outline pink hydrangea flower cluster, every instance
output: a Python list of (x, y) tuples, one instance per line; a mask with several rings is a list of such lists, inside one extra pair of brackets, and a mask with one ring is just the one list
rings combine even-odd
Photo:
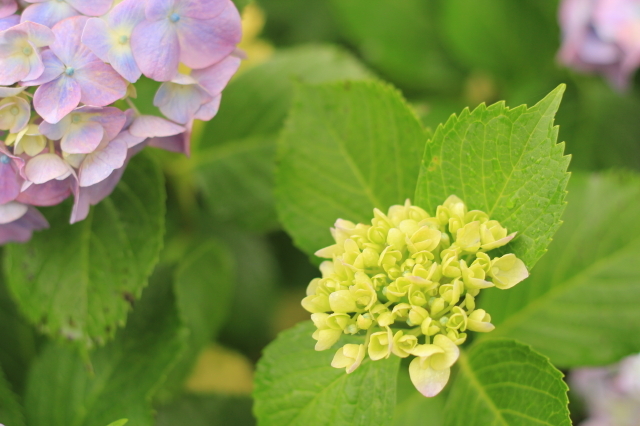
[[(73, 194), (75, 200), (70, 223), (83, 220), (94, 205), (110, 194), (118, 182), (130, 157), (147, 144), (188, 155), (190, 134), (194, 120), (210, 120), (217, 113), (223, 89), (241, 64), (236, 48), (241, 38), (240, 15), (231, 0), (19, 0), (0, 0), (0, 130), (5, 135), (0, 145), (0, 244), (12, 241), (28, 241), (33, 231), (48, 227), (47, 221), (35, 207), (56, 205)], [(140, 114), (132, 100), (136, 93), (134, 85), (143, 75), (161, 83), (153, 103), (166, 118)]]
[(626, 89), (633, 74), (640, 64), (640, 0), (562, 0), (559, 17), (563, 35), (563, 40), (558, 59), (564, 64), (583, 72), (595, 72), (605, 75), (614, 87), (620, 90)]

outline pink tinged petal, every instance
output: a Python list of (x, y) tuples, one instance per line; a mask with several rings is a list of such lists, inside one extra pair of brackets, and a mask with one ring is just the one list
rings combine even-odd
[(6, 57), (0, 59), (0, 85), (11, 85), (21, 80), (29, 74), (30, 69), (28, 57), (18, 52), (19, 53)]
[(1, 0), (0, 3), (0, 18), (4, 18), (9, 16), (16, 12), (18, 8), (18, 3), (14, 0)]
[(3, 98), (15, 96), (21, 93), (25, 90), (26, 90), (26, 87), (0, 87), (0, 98)]
[(10, 242), (27, 242), (32, 236), (32, 232), (35, 230), (40, 230), (48, 228), (49, 226), (43, 215), (34, 207), (28, 207), (27, 213), (18, 220), (6, 225), (0, 225), (0, 245)]
[(105, 16), (111, 27), (119, 29), (119, 30), (128, 29), (129, 36), (136, 25), (145, 20), (145, 2), (138, 0), (124, 0), (111, 10), (109, 14)]
[(91, 1), (83, 0), (66, 0), (67, 4), (68, 3), (82, 14), (89, 16), (100, 16), (106, 14), (112, 6), (113, 0), (89, 0)]
[(26, 214), (28, 210), (28, 206), (14, 201), (13, 201), (0, 205), (0, 225), (8, 224), (17, 220)]
[(16, 201), (35, 206), (53, 206), (59, 204), (71, 195), (71, 183), (74, 178), (70, 177), (64, 180), (52, 180), (43, 184), (35, 185), (31, 185), (17, 197)]
[(96, 18), (92, 18), (87, 21), (82, 34), (82, 43), (88, 47), (94, 54), (104, 61), (108, 61), (108, 54), (113, 44), (111, 35), (107, 24), (104, 19)]
[[(131, 42), (131, 46), (135, 60), (143, 74), (150, 78), (159, 81), (169, 81), (177, 74), (180, 57), (180, 47), (177, 33), (176, 35), (175, 26), (167, 19), (153, 22), (146, 21), (139, 24), (132, 33)], [(205, 53), (201, 51), (200, 54)]]
[(221, 100), (221, 95), (217, 95), (212, 101), (202, 105), (193, 118), (204, 121), (208, 121), (212, 119), (218, 112)]
[(20, 16), (18, 15), (13, 15), (0, 19), (0, 31), (3, 31), (19, 24), (20, 22)]
[(65, 152), (71, 154), (88, 154), (94, 152), (98, 147), (104, 136), (104, 128), (98, 123), (90, 121), (76, 124), (72, 124), (69, 128), (67, 133), (62, 137), (61, 144), (61, 149)]
[(209, 67), (199, 70), (194, 70), (191, 74), (193, 78), (197, 80), (199, 84), (213, 96), (219, 95), (237, 71), (241, 63), (241, 59), (234, 56), (229, 56), (221, 61)]
[(27, 34), (29, 40), (34, 46), (39, 47), (45, 47), (50, 45), (55, 42), (55, 35), (49, 27), (33, 22), (26, 21), (12, 28), (11, 30), (18, 30), (23, 32)]
[(439, 394), (446, 385), (449, 379), (450, 373), (450, 369), (436, 370), (429, 366), (429, 359), (423, 360), (417, 357), (410, 363), (409, 370), (411, 380), (418, 391), (426, 397), (433, 397)]
[(57, 39), (49, 47), (65, 65), (80, 66), (76, 63), (79, 52), (90, 50), (81, 44), (82, 32), (89, 18), (82, 16), (76, 16), (70, 19), (67, 19), (55, 25), (52, 30)]
[(88, 105), (97, 106), (106, 106), (126, 96), (127, 84), (123, 78), (110, 66), (98, 60), (93, 62), (75, 70), (73, 77), (80, 87), (82, 93), (81, 102)]
[(199, 19), (210, 19), (214, 18), (224, 11), (229, 6), (230, 0), (178, 0), (176, 7), (176, 12), (183, 16)]
[(161, 85), (154, 99), (154, 103), (166, 117), (180, 124), (185, 124), (189, 122), (204, 103), (209, 103), (212, 99), (210, 95), (196, 85), (184, 85), (168, 82)]
[(25, 173), (28, 179), (35, 184), (41, 184), (55, 179), (59, 179), (70, 174), (71, 170), (70, 166), (60, 157), (58, 155), (51, 153), (45, 153), (32, 158), (27, 163), (25, 169)]
[(108, 141), (112, 140), (116, 138), (125, 125), (128, 117), (120, 109), (113, 107), (97, 108), (83, 107), (79, 110), (85, 111), (90, 114), (95, 114), (91, 116), (90, 120), (99, 123), (103, 128), (105, 132), (105, 139)]
[(79, 15), (79, 13), (75, 8), (64, 2), (53, 0), (51, 1), (41, 2), (28, 6), (22, 13), (21, 22), (31, 21), (48, 27), (52, 27), (59, 22), (67, 18)]
[(44, 135), (48, 138), (52, 140), (60, 140), (65, 134), (67, 132), (71, 122), (71, 117), (68, 115), (58, 122), (54, 124), (44, 121), (39, 125), (39, 129), (40, 133)]
[(117, 72), (129, 82), (134, 83), (138, 81), (142, 74), (142, 73), (136, 62), (131, 49), (125, 50), (121, 49), (110, 52), (108, 61)]
[(145, 141), (147, 139), (144, 137), (140, 137), (132, 135), (128, 130), (126, 130), (122, 132), (113, 140), (118, 140), (122, 141), (127, 144), (127, 148), (131, 148)]
[(129, 130), (131, 134), (135, 136), (148, 138), (157, 137), (164, 137), (176, 135), (182, 133), (186, 130), (184, 127), (162, 118), (154, 116), (142, 115), (135, 119)]
[(127, 152), (128, 148), (125, 142), (120, 140), (112, 140), (106, 147), (91, 154), (86, 157), (81, 166), (78, 174), (80, 186), (85, 187), (91, 186), (104, 180), (115, 170), (123, 166), (127, 156)]
[(38, 86), (52, 81), (59, 77), (65, 70), (64, 64), (60, 61), (52, 51), (47, 50), (42, 53), (42, 59), (44, 67), (43, 73), (37, 79), (21, 82), (21, 86)]
[(163, 19), (167, 17), (171, 13), (175, 6), (176, 0), (158, 0), (154, 1), (146, 1), (145, 14), (147, 20), (153, 21)]
[(36, 91), (34, 97), (34, 108), (45, 120), (51, 123), (56, 123), (78, 106), (82, 96), (82, 91), (80, 86), (73, 78), (63, 75), (55, 80), (40, 86)]
[(117, 185), (123, 174), (126, 166), (126, 163), (124, 166), (116, 170), (104, 180), (94, 185), (87, 187), (81, 187), (77, 184), (74, 192), (75, 196), (75, 200), (70, 221), (72, 224), (83, 220), (88, 216), (90, 205), (95, 205), (111, 194)]
[(172, 152), (181, 153), (187, 156), (190, 156), (190, 144), (193, 122), (190, 122), (187, 126), (185, 132), (176, 135), (164, 137), (156, 137), (148, 140), (148, 145), (157, 148), (163, 149)]
[(28, 56), (28, 65), (29, 71), (26, 76), (21, 78), (21, 80), (26, 81), (34, 80), (42, 76), (44, 72), (45, 68), (41, 58), (39, 54), (37, 53), (36, 48), (33, 44), (29, 43), (34, 50), (34, 53)]
[(0, 205), (15, 200), (20, 195), (20, 191), (23, 180), (12, 158), (0, 151)]
[(197, 69), (205, 68), (218, 62), (233, 52), (241, 39), (242, 33), (240, 16), (236, 8), (231, 4), (218, 17), (208, 20), (201, 20), (184, 17), (177, 24), (180, 47), (180, 61), (190, 68)]

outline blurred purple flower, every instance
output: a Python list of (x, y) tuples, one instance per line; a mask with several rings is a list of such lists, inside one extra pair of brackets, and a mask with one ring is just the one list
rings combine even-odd
[(20, 195), (20, 191), (24, 180), (23, 171), (25, 163), (23, 159), (13, 155), (5, 148), (3, 144), (0, 144), (0, 204), (5, 204), (16, 199)]
[(23, 81), (33, 80), (41, 76), (44, 70), (44, 65), (40, 53), (40, 48), (48, 46), (55, 41), (55, 37), (52, 31), (48, 27), (32, 22), (25, 22), (0, 32), (0, 85), (12, 85), (19, 81)]
[(68, 198), (72, 190), (72, 184), (75, 180), (75, 177), (71, 176), (64, 180), (52, 180), (42, 184), (32, 184), (22, 191), (16, 199), (19, 202), (35, 206), (53, 206), (58, 204)]
[(5, 18), (13, 14), (17, 11), (18, 7), (17, 1), (13, 0), (0, 0), (0, 18)]
[(640, 6), (638, 0), (564, 0), (560, 8), (560, 20), (563, 36), (563, 42), (558, 56), (560, 61), (567, 66), (586, 72), (595, 72), (605, 75), (614, 87), (620, 90), (626, 89), (633, 73), (640, 65)]
[[(241, 38), (241, 23), (239, 13), (231, 0), (159, 0), (146, 3), (145, 12), (146, 20), (140, 23), (132, 33), (131, 45), (135, 59), (143, 74), (158, 81), (169, 81), (176, 76), (180, 62), (193, 69), (202, 69), (220, 61), (234, 51)], [(164, 48), (158, 50), (159, 45)]]
[(82, 38), (83, 43), (93, 51), (101, 60), (111, 64), (114, 69), (130, 82), (135, 82), (141, 77), (141, 72), (133, 56), (130, 41), (134, 28), (145, 19), (145, 5), (143, 1), (137, 0), (125, 0), (110, 11), (107, 15), (100, 18), (88, 19)]
[(61, 151), (72, 154), (89, 154), (96, 150), (102, 141), (111, 141), (116, 137), (125, 124), (126, 119), (125, 115), (120, 109), (112, 107), (105, 107), (101, 108), (84, 106), (76, 109), (55, 124), (44, 122), (40, 123), (40, 131), (51, 140), (61, 140)]
[(31, 206), (26, 206), (26, 210), (23, 208), (19, 208), (25, 212), (17, 219), (11, 222), (6, 223), (1, 219), (3, 206), (0, 205), (0, 245), (10, 242), (26, 242), (31, 238), (33, 231), (45, 229), (49, 227), (48, 223), (42, 214), (35, 208)]
[(103, 62), (81, 43), (82, 31), (88, 18), (79, 16), (66, 19), (53, 27), (53, 32), (56, 36), (56, 40), (42, 56), (46, 69), (40, 78), (26, 83), (28, 85), (41, 85), (34, 94), (34, 109), (47, 121), (54, 124), (58, 122), (81, 102), (88, 105), (97, 106), (106, 106), (125, 96), (127, 89), (127, 84), (113, 68)]
[(24, 0), (32, 4), (25, 9), (22, 14), (22, 22), (29, 21), (52, 27), (59, 22), (67, 18), (80, 15), (93, 16), (100, 16), (108, 12), (114, 0)]
[(20, 22), (20, 16), (18, 15), (11, 15), (0, 19), (0, 31), (3, 31), (19, 24)]

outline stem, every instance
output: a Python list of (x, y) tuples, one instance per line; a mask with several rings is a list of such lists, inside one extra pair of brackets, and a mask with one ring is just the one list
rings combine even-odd
[(129, 97), (125, 98), (125, 100), (130, 107), (135, 111), (137, 115), (141, 115), (140, 111), (138, 109)]

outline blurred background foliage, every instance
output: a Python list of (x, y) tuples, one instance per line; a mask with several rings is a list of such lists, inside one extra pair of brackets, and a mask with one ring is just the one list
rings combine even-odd
[[(559, 66), (555, 57), (561, 41), (556, 15), (559, 1), (519, 0), (262, 0), (236, 3), (243, 9), (244, 39), (241, 46), (248, 56), (240, 71), (225, 90), (219, 114), (209, 123), (196, 123), (191, 159), (153, 150), (167, 177), (167, 230), (161, 259), (149, 287), (172, 287), (183, 325), (189, 330), (181, 357), (154, 398), (157, 425), (254, 425), (250, 411), (253, 367), (265, 345), (279, 332), (308, 317), (299, 305), (307, 284), (318, 271), (279, 227), (272, 192), (277, 141), (297, 84), (377, 77), (396, 85), (415, 108), (426, 127), (433, 128), (464, 108), (505, 99), (510, 106), (535, 103), (560, 83), (567, 83), (567, 91), (556, 123), (560, 126), (560, 140), (566, 140), (572, 171), (596, 171), (614, 168), (640, 169), (640, 127), (637, 116), (640, 104), (638, 85), (629, 93), (616, 93), (598, 76), (580, 75)], [(30, 360), (42, 349), (43, 338), (21, 319), (3, 287), (0, 291), (0, 316), (2, 323), (0, 361), (15, 392), (23, 395)], [(437, 426), (442, 397), (427, 401), (418, 395), (403, 374), (399, 380), (397, 425), (414, 424), (427, 413)], [(151, 91), (139, 90), (140, 104), (151, 104)], [(139, 303), (154, 295), (148, 288)]]

